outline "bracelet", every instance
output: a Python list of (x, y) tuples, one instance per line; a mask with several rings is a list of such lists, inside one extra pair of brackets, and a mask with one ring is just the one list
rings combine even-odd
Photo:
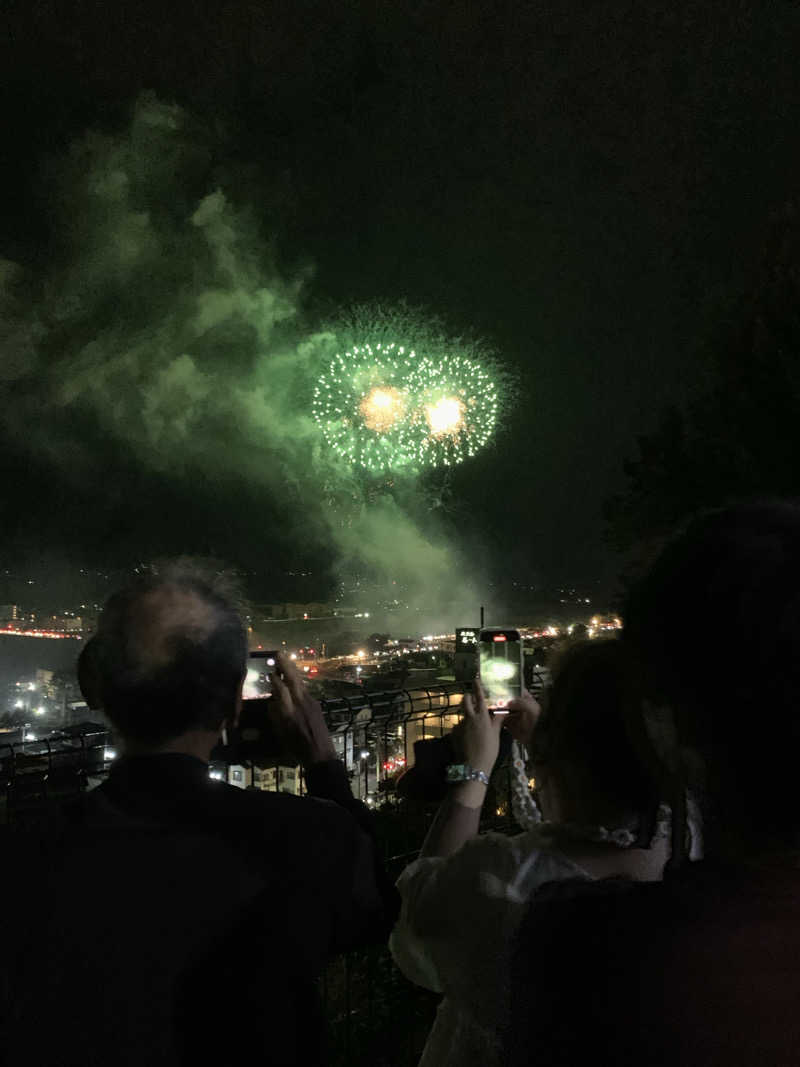
[(489, 778), (487, 774), (481, 770), (477, 770), (466, 764), (449, 764), (446, 769), (446, 783), (451, 784), (472, 781), (479, 781), (487, 787), (489, 784)]

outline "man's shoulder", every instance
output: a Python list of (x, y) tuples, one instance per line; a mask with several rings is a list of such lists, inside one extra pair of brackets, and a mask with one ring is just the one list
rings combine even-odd
[(320, 877), (327, 877), (331, 872), (348, 870), (355, 861), (361, 847), (362, 830), (348, 812), (332, 801), (314, 797), (256, 790), (244, 790), (220, 782), (221, 788), (216, 791), (218, 810), (214, 823), (225, 838), (239, 840), (247, 852), (256, 851), (275, 858), (280, 857), (298, 871), (315, 869)]
[(344, 848), (347, 842), (356, 840), (362, 834), (357, 823), (348, 812), (334, 801), (318, 797), (254, 789), (243, 789), (225, 782), (210, 782), (206, 797), (206, 809), (212, 820), (235, 833), (278, 841), (283, 840), (290, 846), (293, 841), (299, 845), (310, 844), (321, 853)]
[[(299, 796), (291, 793), (239, 787), (223, 781), (210, 780), (188, 793), (178, 790), (163, 795), (165, 814), (179, 812), (203, 814), (269, 821), (288, 820), (294, 823), (339, 823), (343, 825), (355, 825), (345, 810), (331, 800), (307, 795)], [(83, 796), (82, 801), (73, 809), (86, 812), (114, 807), (128, 809), (125, 794), (115, 790), (106, 782)]]
[(297, 822), (307, 822), (313, 824), (321, 822), (339, 823), (347, 826), (356, 825), (347, 812), (333, 801), (319, 797), (255, 789), (242, 789), (224, 782), (213, 783), (217, 788), (208, 791), (219, 805), (232, 808), (238, 808), (242, 813), (267, 818), (285, 818)]

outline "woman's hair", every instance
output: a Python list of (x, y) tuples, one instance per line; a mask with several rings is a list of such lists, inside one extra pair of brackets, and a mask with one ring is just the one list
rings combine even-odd
[(679, 746), (699, 756), (711, 809), (736, 831), (784, 836), (800, 829), (800, 799), (797, 788), (797, 763), (800, 751), (800, 506), (785, 501), (756, 501), (698, 515), (669, 543), (646, 575), (630, 593), (624, 615), (624, 641), (642, 665), (650, 697), (671, 707)]
[(545, 769), (551, 766), (560, 779), (559, 768), (570, 767), (570, 779), (579, 781), (583, 797), (572, 797), (582, 810), (589, 810), (592, 802), (601, 802), (601, 807), (623, 816), (654, 814), (661, 796), (656, 762), (650, 749), (641, 719), (641, 699), (637, 676), (628, 659), (627, 650), (620, 640), (611, 638), (584, 641), (566, 650), (555, 665), (554, 682), (535, 734), (533, 758)]

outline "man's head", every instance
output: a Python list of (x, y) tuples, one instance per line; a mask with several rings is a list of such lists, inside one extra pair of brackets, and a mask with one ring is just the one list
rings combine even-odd
[(137, 579), (130, 586), (112, 595), (104, 609), (96, 635), (85, 648), (78, 669), (88, 702), (99, 703), (129, 748), (157, 749), (191, 731), (218, 733), (226, 721), (235, 721), (247, 659), (247, 637), (237, 597), (225, 579), (196, 564), (178, 561)]

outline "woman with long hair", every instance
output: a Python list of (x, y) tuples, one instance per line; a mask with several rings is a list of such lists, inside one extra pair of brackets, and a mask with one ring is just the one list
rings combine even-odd
[[(750, 1067), (754, 1062), (784, 1067), (800, 1062), (800, 797), (797, 772), (800, 744), (800, 508), (794, 503), (768, 501), (742, 504), (699, 515), (678, 533), (631, 592), (624, 613), (624, 643), (641, 667), (645, 697), (643, 721), (656, 750), (674, 817), (669, 864), (662, 883), (648, 886), (585, 886), (573, 894), (555, 893), (529, 910), (520, 932), (512, 972), (512, 1026), (503, 1060), (512, 1064), (646, 1064), (650, 1067)], [(703, 814), (704, 862), (687, 864), (684, 799), (689, 791), (698, 798)]]
[[(663, 803), (662, 787), (641, 722), (638, 678), (620, 641), (595, 639), (570, 649), (556, 670), (554, 683), (542, 710), (530, 693), (511, 703), (508, 717), (490, 716), (480, 685), (464, 701), (465, 714), (460, 741), (468, 770), (468, 779), (450, 787), (418, 858), (402, 874), (398, 882), (403, 908), (390, 942), (396, 962), (411, 981), (444, 994), (420, 1067), (499, 1063), (508, 1020), (509, 968), (518, 929), (539, 889), (547, 883), (617, 878), (648, 881), (660, 879), (668, 855), (669, 813)], [(515, 814), (524, 831), (516, 835), (478, 834), (479, 817), (488, 778), (497, 757), (500, 730), (504, 723), (515, 739), (513, 766)], [(535, 799), (529, 791), (528, 772), (535, 780)]]

